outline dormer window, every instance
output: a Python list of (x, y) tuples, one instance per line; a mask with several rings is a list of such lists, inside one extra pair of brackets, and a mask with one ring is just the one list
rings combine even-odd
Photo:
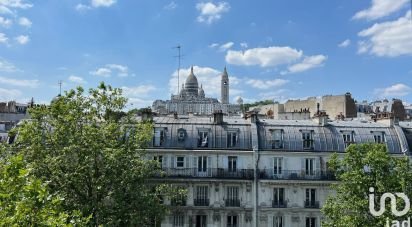
[(166, 128), (157, 127), (156, 129), (155, 127), (154, 138), (154, 145), (155, 147), (162, 146), (164, 145), (166, 138)]
[(347, 148), (349, 145), (354, 143), (355, 142), (354, 139), (354, 132), (352, 131), (342, 131), (342, 134), (345, 148)]
[(227, 147), (230, 148), (236, 147), (238, 143), (238, 132), (228, 132), (227, 135)]
[(185, 140), (186, 136), (186, 130), (184, 129), (179, 129), (177, 135), (178, 141), (181, 142)]
[(198, 147), (208, 147), (209, 141), (209, 135), (208, 131), (199, 131), (198, 134)]
[(385, 143), (385, 136), (384, 132), (372, 132), (373, 134), (375, 143)]
[(271, 141), (272, 149), (279, 149), (283, 148), (283, 130), (281, 129), (276, 129), (271, 131)]
[(313, 131), (305, 130), (306, 131), (302, 131), (302, 135), (303, 149), (311, 149), (315, 148), (313, 146)]

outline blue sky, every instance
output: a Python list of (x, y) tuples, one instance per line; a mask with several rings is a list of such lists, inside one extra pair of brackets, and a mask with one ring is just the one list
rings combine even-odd
[(220, 98), (219, 75), (226, 65), (230, 78), (230, 93), (232, 103), (239, 95), (247, 102), (265, 99), (273, 99), (277, 101), (349, 92), (359, 101), (396, 97), (412, 103), (412, 31), (411, 2), (407, 0), (356, 0), (334, 1), (327, 0), (249, 1), (193, 1), (75, 0), (0, 0), (0, 100), (14, 99), (20, 102), (27, 102), (33, 96), (36, 102), (48, 103), (58, 92), (58, 81), (62, 79), (64, 91), (77, 86), (94, 87), (102, 80), (115, 87), (122, 87), (129, 100), (129, 107), (149, 106), (156, 99), (168, 99), (178, 86), (176, 76), (177, 50), (172, 48), (180, 43), (183, 56), (180, 84), (184, 79), (192, 65), (208, 96)]

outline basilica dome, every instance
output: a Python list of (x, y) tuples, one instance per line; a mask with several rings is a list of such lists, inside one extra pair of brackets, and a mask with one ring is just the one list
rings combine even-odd
[(199, 88), (197, 79), (193, 72), (193, 67), (191, 67), (191, 71), (185, 82), (185, 87), (186, 95), (191, 96), (198, 96), (198, 92)]

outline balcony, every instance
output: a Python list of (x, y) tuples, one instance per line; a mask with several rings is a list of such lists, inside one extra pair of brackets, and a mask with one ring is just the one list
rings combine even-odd
[[(233, 179), (254, 180), (254, 169), (240, 169), (232, 170), (220, 168), (210, 168), (206, 169), (190, 168), (163, 168), (164, 177), (171, 178), (208, 178), (229, 179)], [(160, 175), (155, 177), (161, 177)]]
[(272, 200), (272, 208), (286, 208), (287, 206), (287, 201), (281, 200)]
[(226, 199), (225, 202), (225, 206), (228, 207), (240, 207), (240, 200), (238, 199)]
[(171, 202), (171, 206), (186, 206), (186, 199), (172, 199)]
[(319, 180), (332, 181), (336, 180), (336, 178), (333, 172), (327, 171), (315, 171), (307, 172), (304, 170), (284, 170), (280, 171), (276, 174), (272, 169), (266, 169), (262, 170), (259, 170), (259, 178), (262, 179), (286, 180)]
[(320, 205), (319, 206), (319, 201), (309, 200), (305, 200), (304, 203), (304, 207), (306, 208), (319, 209)]
[(209, 199), (207, 198), (201, 198), (203, 199), (196, 198), (198, 199), (194, 199), (194, 206), (209, 206)]

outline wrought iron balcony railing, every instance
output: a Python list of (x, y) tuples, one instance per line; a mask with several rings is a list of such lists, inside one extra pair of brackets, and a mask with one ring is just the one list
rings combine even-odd
[(312, 170), (314, 171), (296, 170), (278, 170), (274, 171), (273, 169), (266, 169), (262, 170), (259, 170), (258, 178), (262, 179), (266, 179), (285, 180), (327, 180), (331, 181), (336, 180), (336, 178), (333, 172), (327, 171), (318, 171)]
[(231, 179), (235, 179), (254, 180), (254, 169), (236, 169), (210, 168), (163, 168), (164, 177), (173, 178), (208, 178)]
[(194, 201), (194, 206), (209, 206), (209, 199), (207, 198), (200, 198), (202, 199), (198, 198), (195, 198)]
[(226, 199), (225, 202), (225, 206), (228, 207), (240, 207), (240, 200), (238, 199)]
[(319, 206), (319, 201), (309, 200), (305, 200), (304, 203), (304, 207), (307, 208), (312, 208), (319, 209), (320, 205)]
[(272, 207), (275, 208), (286, 208), (287, 206), (287, 201), (283, 200), (272, 200)]

